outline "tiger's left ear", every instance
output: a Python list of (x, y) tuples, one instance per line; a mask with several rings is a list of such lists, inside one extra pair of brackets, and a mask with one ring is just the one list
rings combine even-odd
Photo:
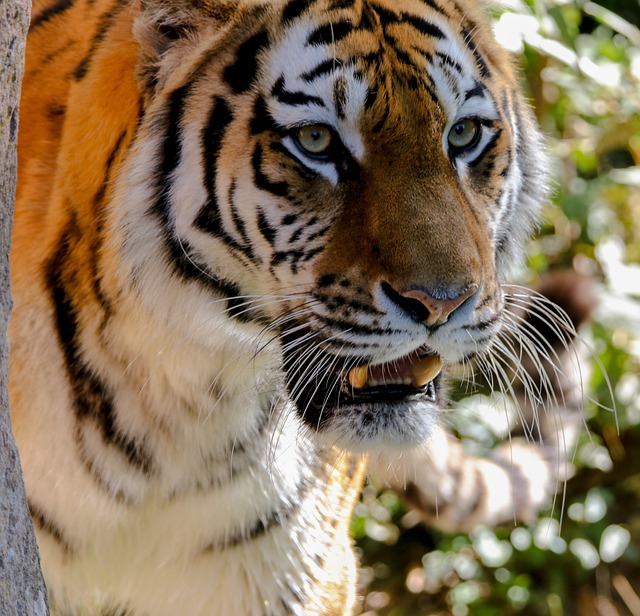
[[(138, 78), (146, 88), (156, 89), (164, 70), (169, 71), (171, 67), (163, 65), (165, 58), (170, 66), (180, 55), (180, 51), (188, 48), (197, 41), (199, 33), (225, 29), (224, 25), (237, 20), (247, 3), (242, 0), (142, 0), (139, 6), (139, 11), (133, 26), (133, 33), (139, 47)], [(173, 61), (167, 56), (174, 56)]]

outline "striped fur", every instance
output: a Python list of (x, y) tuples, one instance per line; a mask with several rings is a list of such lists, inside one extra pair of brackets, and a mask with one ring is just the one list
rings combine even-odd
[[(423, 352), (455, 364), (486, 352), (500, 327), (504, 303), (501, 282), (536, 219), (546, 191), (540, 136), (519, 91), (510, 61), (495, 44), (475, 0), (172, 0), (35, 0), (33, 8), (20, 127), (20, 174), (12, 262), (15, 311), (12, 321), (11, 405), (32, 511), (52, 600), (61, 614), (193, 615), (206, 614), (347, 614), (354, 604), (355, 564), (347, 528), (364, 473), (364, 452), (386, 455), (425, 442), (433, 453), (448, 446), (439, 425), (443, 408), (442, 376), (405, 396), (401, 384), (353, 394), (346, 377), (352, 367), (377, 366), (383, 378), (409, 368)], [(318, 157), (301, 145), (300, 128), (309, 124), (329, 131), (331, 146)], [(447, 317), (431, 323), (419, 298), (428, 296), (443, 306), (466, 293), (470, 298)], [(473, 124), (474, 142), (456, 150), (447, 137), (466, 118)]]

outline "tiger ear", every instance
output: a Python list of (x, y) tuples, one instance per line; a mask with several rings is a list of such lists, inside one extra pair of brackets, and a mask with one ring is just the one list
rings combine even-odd
[(139, 6), (139, 12), (134, 22), (133, 33), (138, 44), (139, 52), (138, 78), (147, 86), (156, 87), (161, 69), (161, 62), (172, 49), (178, 51), (187, 47), (198, 38), (198, 34), (216, 29), (233, 20), (240, 10), (241, 0), (143, 0)]

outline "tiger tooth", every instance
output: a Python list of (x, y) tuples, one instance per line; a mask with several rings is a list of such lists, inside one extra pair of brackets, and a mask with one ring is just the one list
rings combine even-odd
[(368, 371), (366, 366), (358, 366), (350, 370), (348, 374), (348, 378), (349, 382), (354, 389), (360, 389), (364, 388), (367, 382)]
[(436, 355), (432, 355), (419, 359), (411, 364), (415, 386), (422, 387), (434, 379), (441, 371), (443, 363), (440, 357)]

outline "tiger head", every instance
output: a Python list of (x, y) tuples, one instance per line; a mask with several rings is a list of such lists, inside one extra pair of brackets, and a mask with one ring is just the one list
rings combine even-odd
[(223, 329), (260, 348), (277, 349), (285, 399), (310, 428), (351, 449), (404, 446), (426, 439), (441, 409), (442, 364), (461, 362), (487, 350), (500, 327), (503, 302), (500, 283), (509, 265), (517, 260), (546, 194), (541, 138), (521, 94), (510, 60), (494, 41), (474, 0), (317, 0), (313, 1), (164, 3), (149, 0), (134, 23), (139, 49), (138, 73), (145, 109), (134, 154), (120, 180), (121, 213), (117, 217), (124, 263), (153, 310), (195, 315), (192, 336), (215, 345)]

